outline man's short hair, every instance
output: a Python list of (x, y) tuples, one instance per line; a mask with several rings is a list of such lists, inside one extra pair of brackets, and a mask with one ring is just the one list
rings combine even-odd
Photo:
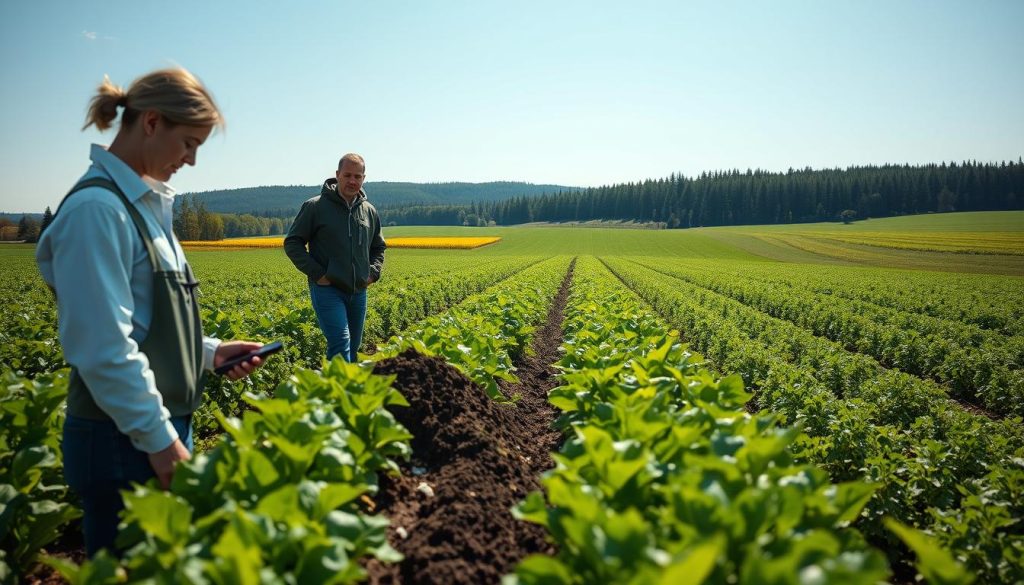
[(358, 154), (354, 153), (347, 153), (339, 160), (338, 167), (340, 171), (345, 161), (349, 161), (358, 164), (363, 168), (363, 172), (365, 173), (366, 166), (363, 157)]

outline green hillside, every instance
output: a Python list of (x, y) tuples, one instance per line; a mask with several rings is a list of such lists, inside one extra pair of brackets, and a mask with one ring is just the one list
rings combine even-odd
[[(566, 186), (507, 181), (479, 183), (457, 182), (431, 183), (390, 182), (367, 182), (364, 188), (369, 198), (379, 209), (416, 204), (430, 205), (465, 204), (492, 202), (522, 196), (530, 197), (577, 190), (579, 188)], [(181, 196), (193, 196), (211, 212), (236, 214), (249, 213), (260, 215), (285, 216), (296, 212), (302, 202), (319, 193), (320, 185), (294, 185), (290, 186), (266, 186), (187, 193)]]

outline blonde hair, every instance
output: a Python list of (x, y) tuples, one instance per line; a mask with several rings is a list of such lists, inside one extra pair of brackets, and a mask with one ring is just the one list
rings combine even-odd
[(352, 153), (348, 153), (343, 156), (339, 161), (338, 166), (338, 170), (340, 171), (345, 161), (348, 161), (353, 163), (358, 164), (363, 168), (363, 172), (365, 173), (366, 167), (363, 157), (358, 154)]
[(183, 68), (154, 71), (135, 80), (127, 90), (113, 84), (107, 75), (97, 89), (97, 93), (90, 101), (83, 130), (94, 124), (99, 131), (107, 130), (117, 115), (117, 107), (123, 107), (121, 126), (131, 126), (142, 112), (152, 110), (158, 112), (164, 119), (172, 124), (206, 127), (224, 127), (224, 120), (210, 93), (196, 77)]

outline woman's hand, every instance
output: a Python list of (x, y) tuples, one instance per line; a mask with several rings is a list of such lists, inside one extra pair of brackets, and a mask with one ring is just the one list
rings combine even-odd
[(182, 461), (189, 460), (191, 456), (189, 452), (184, 446), (180, 439), (176, 438), (172, 444), (166, 448), (155, 453), (149, 453), (148, 456), (150, 463), (163, 490), (168, 490), (171, 483), (177, 462)]
[[(215, 353), (214, 360), (214, 368), (216, 368), (226, 361), (234, 357), (245, 354), (260, 348), (264, 345), (261, 343), (246, 341), (225, 341), (220, 344)], [(246, 377), (261, 365), (263, 361), (260, 357), (253, 357), (253, 359), (242, 362), (229, 371), (225, 376), (232, 380), (237, 380)]]

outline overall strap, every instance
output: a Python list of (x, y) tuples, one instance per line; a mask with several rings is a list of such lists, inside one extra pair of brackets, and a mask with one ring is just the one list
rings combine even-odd
[(54, 219), (69, 197), (77, 192), (90, 187), (99, 187), (107, 190), (118, 196), (128, 212), (142, 240), (148, 254), (153, 271), (160, 272), (160, 266), (157, 259), (155, 247), (144, 220), (138, 210), (127, 198), (115, 182), (103, 177), (96, 177), (81, 181), (70, 190), (62, 201), (54, 215)]

